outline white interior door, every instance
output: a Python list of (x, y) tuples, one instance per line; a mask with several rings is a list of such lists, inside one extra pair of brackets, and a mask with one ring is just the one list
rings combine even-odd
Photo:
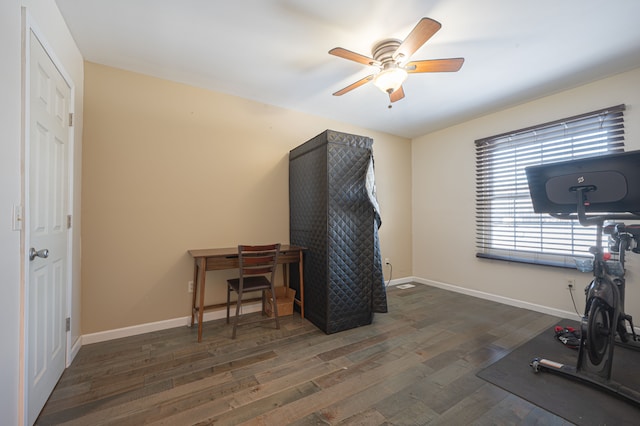
[(67, 225), (69, 117), (70, 88), (33, 32), (29, 31), (28, 108), (27, 162), (26, 205), (27, 211), (26, 236), (27, 260), (28, 264), (25, 294), (25, 307), (26, 405), (27, 418), (29, 425), (34, 423), (65, 368), (66, 356), (66, 296), (68, 265), (68, 229)]

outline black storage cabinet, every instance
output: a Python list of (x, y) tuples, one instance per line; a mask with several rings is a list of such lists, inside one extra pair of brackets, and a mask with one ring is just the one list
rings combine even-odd
[(366, 182), (368, 173), (373, 170), (372, 138), (327, 130), (289, 152), (290, 218), (290, 243), (306, 247), (304, 262), (304, 301), (305, 317), (328, 334), (372, 323), (374, 312), (387, 312), (387, 306), (377, 230), (380, 224), (378, 212), (370, 197)]

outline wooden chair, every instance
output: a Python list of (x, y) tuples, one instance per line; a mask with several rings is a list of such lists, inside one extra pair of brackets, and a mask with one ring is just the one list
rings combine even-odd
[(234, 290), (237, 294), (236, 312), (233, 326), (232, 337), (234, 340), (236, 336), (236, 328), (238, 324), (242, 302), (243, 294), (247, 292), (262, 291), (262, 312), (264, 312), (266, 299), (265, 290), (270, 290), (273, 300), (273, 307), (274, 317), (276, 324), (276, 329), (280, 328), (276, 298), (274, 287), (274, 280), (281, 244), (277, 244), (253, 246), (249, 245), (238, 245), (239, 278), (229, 279), (227, 293), (227, 324), (229, 324), (230, 313), (231, 293)]

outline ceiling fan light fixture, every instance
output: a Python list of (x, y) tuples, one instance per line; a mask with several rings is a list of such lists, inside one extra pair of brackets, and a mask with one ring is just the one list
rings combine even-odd
[(373, 82), (375, 86), (379, 88), (383, 92), (389, 94), (393, 93), (402, 86), (408, 75), (407, 71), (401, 68), (393, 67), (395, 68), (384, 69), (377, 74), (374, 78)]

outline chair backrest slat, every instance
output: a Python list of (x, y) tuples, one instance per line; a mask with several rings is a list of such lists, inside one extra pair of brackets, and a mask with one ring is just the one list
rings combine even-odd
[(238, 245), (240, 278), (247, 276), (271, 274), (271, 280), (273, 280), (275, 274), (281, 244), (262, 245)]
[(270, 266), (266, 266), (268, 267), (256, 268), (243, 268), (242, 273), (244, 276), (255, 275), (260, 275), (267, 274), (272, 272), (274, 268)]

